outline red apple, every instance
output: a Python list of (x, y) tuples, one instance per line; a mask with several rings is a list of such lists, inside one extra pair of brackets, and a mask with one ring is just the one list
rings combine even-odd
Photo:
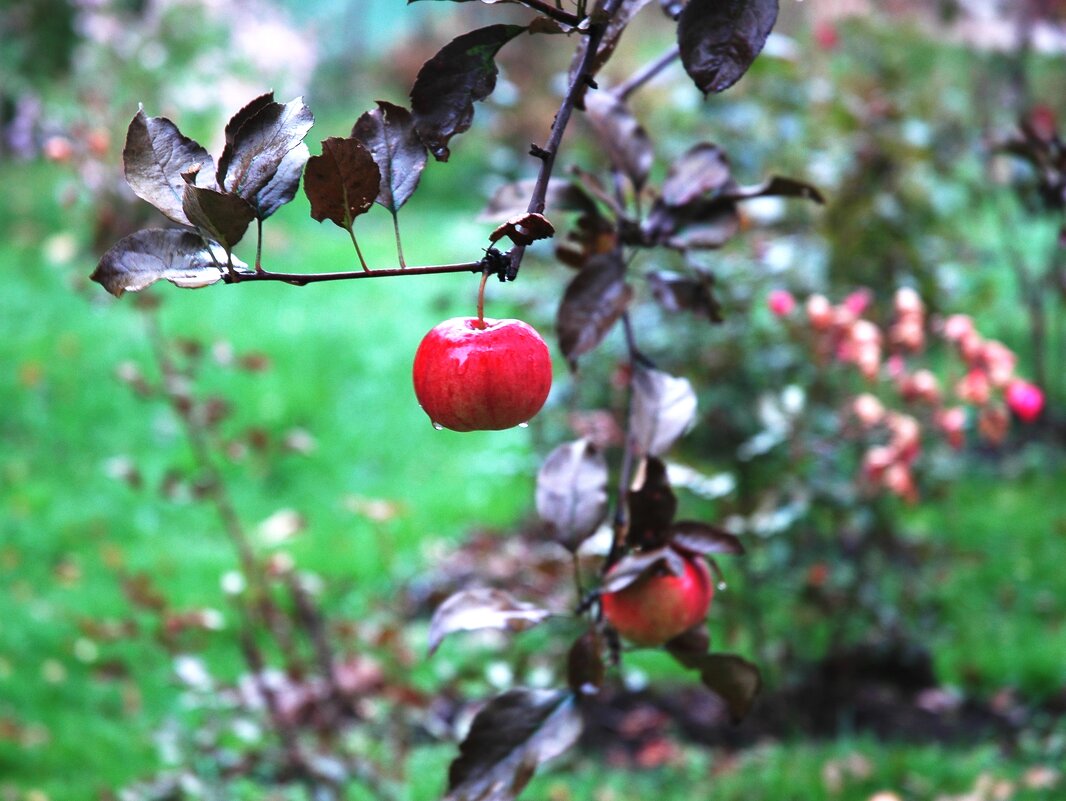
[(445, 320), (425, 335), (416, 352), (413, 369), (414, 388), (417, 399), (434, 424), (456, 431), (497, 430), (509, 428), (527, 421), (541, 409), (549, 393), (552, 377), (552, 364), (547, 346), (537, 331), (524, 322), (513, 319), (498, 320), (464, 317)]
[(604, 616), (622, 637), (637, 645), (652, 646), (663, 644), (702, 622), (706, 617), (714, 592), (714, 587), (707, 564), (701, 556), (684, 554), (684, 570), (680, 576), (668, 572), (646, 575), (619, 591), (602, 594), (601, 601)]

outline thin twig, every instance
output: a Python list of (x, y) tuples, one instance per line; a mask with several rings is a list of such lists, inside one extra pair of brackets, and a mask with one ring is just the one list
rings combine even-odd
[(322, 273), (293, 273), (271, 272), (264, 269), (258, 272), (237, 271), (231, 275), (223, 274), (222, 281), (230, 284), (271, 281), (286, 283), (297, 286), (328, 281), (349, 280), (367, 278), (392, 277), (406, 275), (425, 275), (464, 272), (481, 273), (484, 268), (483, 261), (418, 267), (376, 269)]
[[(548, 185), (563, 137), (579, 95), (587, 88), (596, 54), (606, 29), (607, 20), (616, 12), (623, 0), (605, 0), (602, 20), (590, 26), (588, 36), (579, 44), (572, 61), (579, 65), (555, 117), (547, 143), (543, 148), (535, 148), (536, 157), (541, 160), (541, 165), (527, 209), (529, 213), (542, 214), (545, 207)], [(511, 252), (511, 261), (507, 276), (507, 280), (514, 280), (518, 273), (525, 250), (525, 246), (516, 246)]]
[(583, 18), (555, 6), (551, 6), (541, 0), (519, 0), (524, 5), (535, 10), (556, 21), (575, 28), (582, 22)]
[(679, 47), (674, 46), (660, 57), (644, 67), (623, 83), (611, 90), (613, 95), (620, 100), (626, 100), (632, 93), (659, 74), (663, 70), (680, 57)]

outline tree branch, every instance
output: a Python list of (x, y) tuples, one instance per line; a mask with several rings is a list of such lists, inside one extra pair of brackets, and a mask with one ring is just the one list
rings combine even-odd
[(256, 272), (240, 271), (223, 275), (223, 282), (229, 284), (272, 281), (285, 283), (297, 286), (330, 281), (402, 276), (439, 274), (465, 272), (480, 273), (485, 272), (485, 260), (476, 262), (403, 268), (376, 269), (322, 273), (287, 273), (262, 270)]
[(575, 28), (583, 21), (582, 17), (570, 13), (564, 10), (548, 4), (542, 0), (519, 0), (524, 5), (535, 10), (556, 21)]
[(620, 100), (625, 100), (635, 91), (651, 80), (680, 57), (679, 47), (674, 46), (657, 59), (647, 65), (632, 76), (628, 80), (614, 88), (611, 93)]
[[(541, 160), (541, 167), (527, 209), (529, 213), (543, 214), (548, 185), (562, 139), (579, 96), (591, 79), (591, 68), (608, 22), (621, 4), (622, 0), (604, 0), (602, 20), (590, 26), (589, 33), (576, 50), (573, 61), (579, 65), (555, 117), (547, 143), (544, 147), (535, 149), (535, 156)], [(506, 280), (514, 280), (517, 276), (525, 250), (525, 246), (516, 246), (511, 252), (511, 262), (506, 275)]]

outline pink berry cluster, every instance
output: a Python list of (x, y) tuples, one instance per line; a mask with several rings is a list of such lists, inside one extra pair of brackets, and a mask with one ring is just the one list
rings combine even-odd
[[(885, 382), (892, 384), (901, 402), (908, 405), (915, 414), (888, 408), (873, 392), (863, 392), (846, 404), (847, 424), (857, 425), (864, 438), (876, 442), (863, 455), (861, 479), (871, 490), (886, 491), (913, 503), (918, 497), (913, 468), (921, 451), (923, 419), (955, 449), (963, 447), (970, 406), (976, 409), (978, 434), (993, 445), (1003, 440), (1010, 426), (1009, 408), (1023, 423), (1035, 420), (1043, 410), (1044, 396), (1039, 387), (1016, 376), (1017, 356), (1001, 342), (982, 337), (969, 315), (953, 315), (930, 324), (922, 298), (911, 288), (902, 288), (894, 294), (892, 319), (884, 328), (863, 316), (874, 298), (868, 289), (857, 290), (835, 305), (820, 293), (809, 296), (804, 305), (806, 327), (812, 335), (808, 340), (819, 363), (835, 362), (853, 367), (868, 383)], [(966, 371), (948, 390), (930, 369), (909, 364), (924, 352), (929, 331), (948, 343)], [(798, 305), (790, 293), (777, 289), (768, 296), (769, 311), (780, 318), (792, 317)]]

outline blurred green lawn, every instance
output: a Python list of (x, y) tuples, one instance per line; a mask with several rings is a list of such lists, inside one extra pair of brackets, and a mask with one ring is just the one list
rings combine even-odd
[[(129, 297), (115, 301), (84, 281), (93, 264), (63, 259), (64, 234), (78, 245), (86, 232), (56, 202), (59, 169), (40, 165), (4, 165), (2, 172), (0, 259), (0, 596), (0, 799), (91, 799), (157, 767), (151, 735), (177, 698), (169, 660), (147, 635), (116, 642), (96, 641), (81, 624), (131, 617), (112, 565), (150, 573), (175, 604), (225, 608), (219, 580), (235, 561), (209, 507), (165, 500), (157, 491), (169, 467), (190, 463), (179, 429), (164, 407), (138, 399), (114, 377), (117, 364), (130, 360), (152, 374), (144, 320)], [(164, 285), (149, 291), (164, 298), (159, 320), (168, 335), (230, 341), (237, 352), (262, 351), (273, 365), (264, 375), (209, 370), (203, 380), (237, 405), (233, 428), (307, 429), (318, 445), (311, 455), (278, 454), (234, 468), (231, 484), (240, 513), (251, 527), (283, 507), (307, 516), (308, 530), (287, 546), (299, 564), (350, 587), (338, 612), (357, 614), (423, 568), (422, 548), (434, 539), (454, 541), (473, 526), (507, 526), (530, 511), (536, 460), (529, 430), (464, 435), (434, 431), (414, 400), (409, 378), (410, 357), (422, 333), (442, 317), (471, 312), (476, 286), (473, 275), (316, 285), (216, 287), (189, 293)], [(955, 566), (929, 586), (946, 623), (932, 646), (943, 681), (989, 691), (1010, 685), (1038, 695), (1060, 690), (1066, 676), (1066, 574), (1059, 567), (1066, 525), (1061, 475), (1029, 471), (1013, 482), (979, 474), (963, 482), (943, 505), (924, 505), (907, 516), (912, 534), (958, 555)], [(574, 777), (552, 772), (537, 781), (528, 798), (611, 800), (653, 793), (689, 798), (701, 783), (713, 784), (715, 799), (808, 799), (824, 791), (826, 765), (858, 751), (872, 763), (869, 773), (845, 782), (838, 798), (862, 801), (883, 787), (917, 798), (970, 791), (981, 772), (1016, 782), (1030, 765), (1052, 764), (1066, 753), (1061, 726), (1057, 738), (1034, 742), (1006, 762), (993, 746), (957, 750), (846, 739), (838, 743), (769, 743), (735, 758), (692, 751), (679, 772), (651, 772), (636, 778), (583, 761)], [(417, 210), (406, 244), (410, 264), (466, 260), (485, 240), (486, 226), (471, 223), (479, 200), (461, 196)], [(269, 224), (267, 266), (306, 271), (351, 265), (345, 233), (310, 221), (300, 201)], [(360, 227), (362, 244), (375, 265), (393, 260), (391, 229), (381, 214)], [(434, 770), (418, 770), (412, 798), (435, 798), (450, 751), (434, 747), (420, 755)], [(772, 588), (763, 588), (769, 628), (784, 637), (802, 636)], [(377, 522), (351, 511), (350, 496), (395, 502), (399, 515)], [(108, 463), (115, 457), (131, 457), (145, 479), (140, 490), (108, 476)], [(224, 673), (240, 664), (223, 631), (210, 649)], [(496, 314), (505, 310), (506, 290), (492, 289)], [(1012, 798), (1054, 798), (1031, 788)]]

